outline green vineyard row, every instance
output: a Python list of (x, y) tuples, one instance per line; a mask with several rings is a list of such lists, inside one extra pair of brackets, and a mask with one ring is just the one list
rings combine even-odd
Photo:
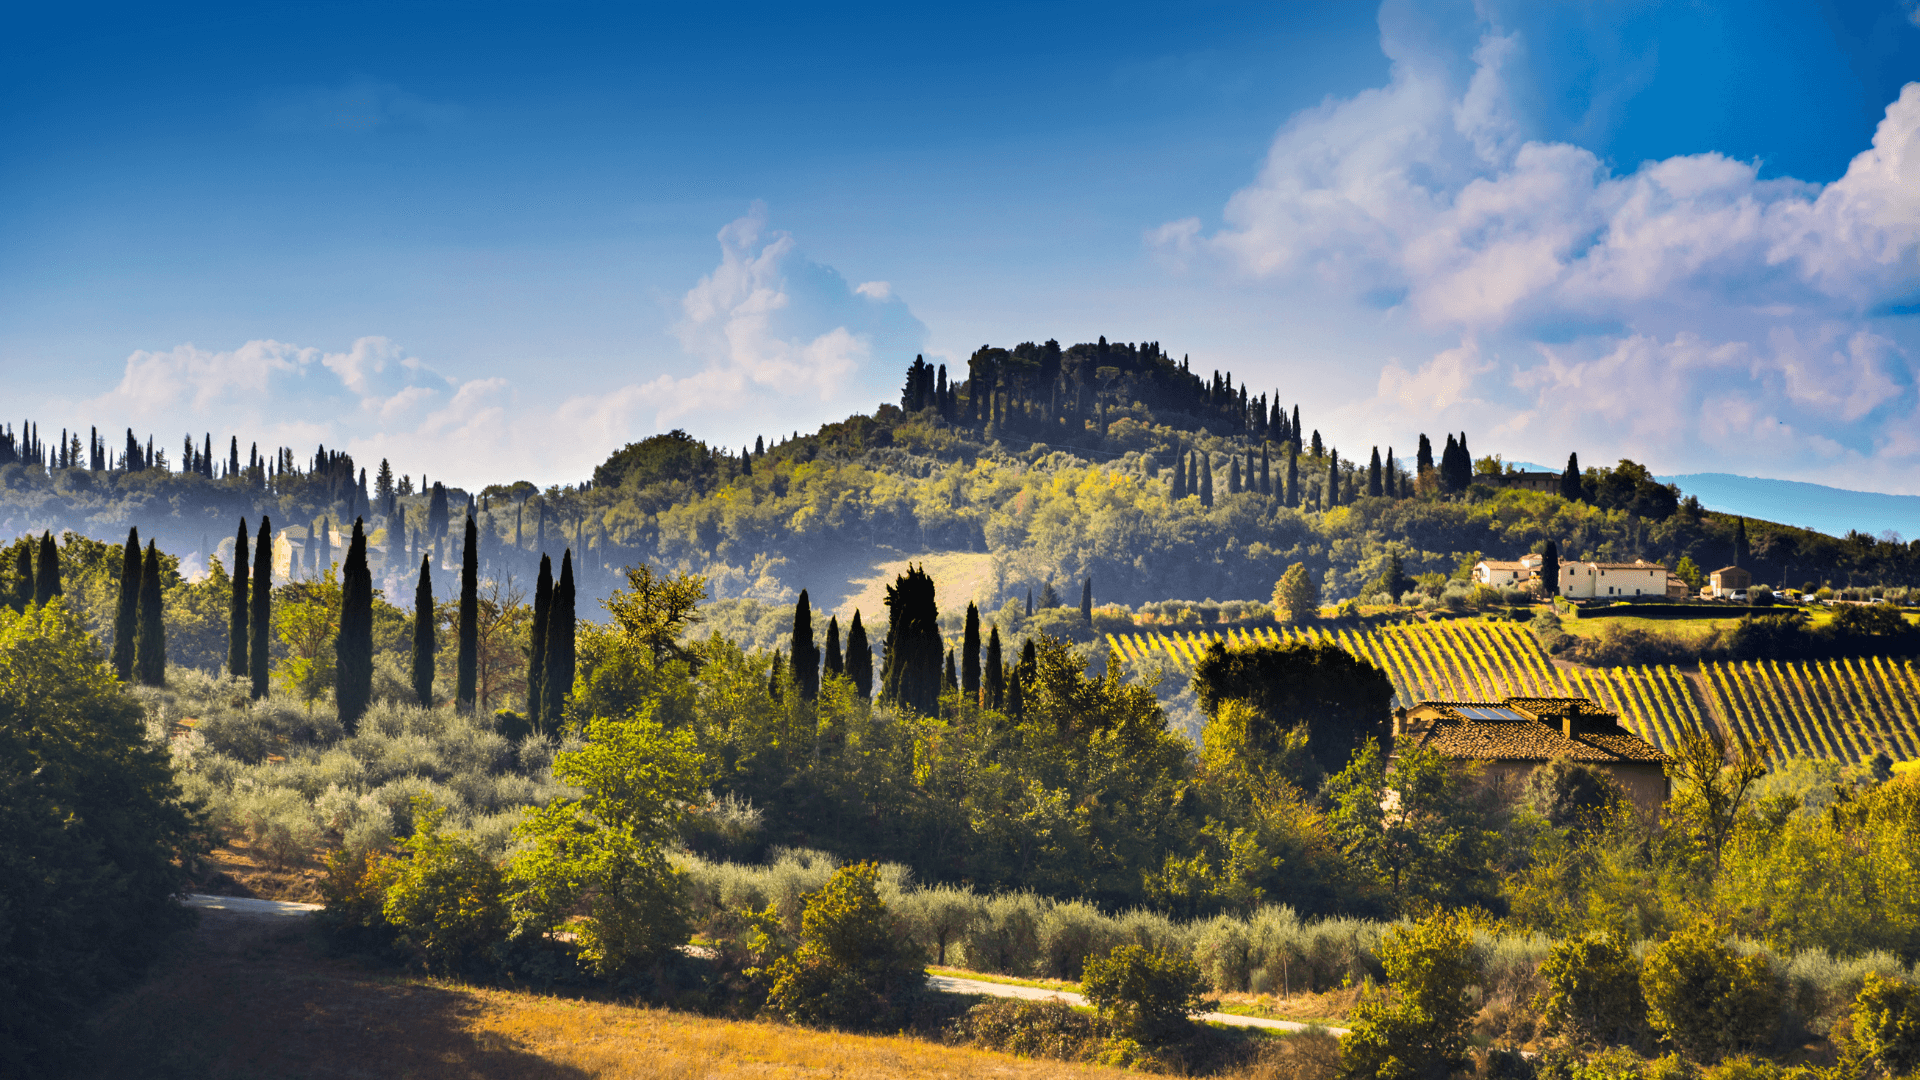
[(1920, 759), (1920, 672), (1910, 660), (1869, 659), (1825, 662), (1708, 664), (1694, 677), (1665, 665), (1576, 670), (1555, 666), (1526, 629), (1509, 625), (1458, 622), (1394, 627), (1373, 631), (1280, 628), (1231, 629), (1226, 632), (1111, 634), (1108, 642), (1124, 656), (1141, 661), (1160, 653), (1181, 670), (1189, 670), (1212, 641), (1224, 639), (1230, 648), (1302, 638), (1327, 641), (1370, 661), (1390, 678), (1398, 706), (1425, 700), (1496, 700), (1510, 696), (1583, 696), (1617, 713), (1628, 728), (1663, 750), (1675, 748), (1683, 731), (1704, 726), (1702, 694), (1710, 695), (1712, 712), (1749, 740), (1766, 738), (1784, 754), (1859, 761), (1883, 751), (1896, 760)]

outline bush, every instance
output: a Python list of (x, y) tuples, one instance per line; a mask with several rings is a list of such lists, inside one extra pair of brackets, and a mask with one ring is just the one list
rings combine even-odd
[(1206, 983), (1197, 964), (1187, 952), (1129, 944), (1116, 947), (1108, 955), (1087, 960), (1082, 981), (1082, 993), (1118, 1040), (1130, 1040), (1149, 1047), (1168, 1045), (1187, 1038), (1195, 1032), (1192, 1016), (1211, 1009), (1214, 1004), (1203, 1000)]
[(1721, 1056), (1771, 1044), (1780, 1023), (1781, 994), (1764, 955), (1740, 957), (1720, 942), (1718, 932), (1705, 923), (1673, 935), (1650, 952), (1641, 974), (1641, 987), (1647, 1004), (1647, 1024), (1696, 1060), (1713, 1061)]
[(1920, 1068), (1920, 988), (1910, 983), (1886, 979), (1870, 972), (1851, 1009), (1853, 1048), (1893, 1076), (1903, 1076)]
[(433, 970), (454, 971), (471, 965), (506, 937), (508, 922), (500, 869), (467, 838), (443, 830), (444, 809), (415, 807), (415, 833), (401, 844), (411, 856), (394, 867), (381, 912), (400, 944)]
[(1521, 800), (1557, 828), (1577, 827), (1585, 830), (1598, 826), (1622, 799), (1623, 792), (1608, 772), (1596, 766), (1576, 762), (1563, 756), (1534, 769), (1528, 776)]
[(1099, 1027), (1093, 1018), (1075, 1010), (1060, 1000), (1036, 1001), (1000, 999), (975, 1005), (955, 1024), (953, 1032), (956, 1037), (981, 1048), (1028, 1057), (1041, 1057), (1065, 1060), (1084, 1060), (1097, 1054), (1102, 1040)]
[(1417, 924), (1396, 926), (1375, 950), (1388, 975), (1393, 993), (1390, 1002), (1364, 1002), (1351, 1012), (1352, 1029), (1342, 1048), (1342, 1061), (1349, 1075), (1394, 1080), (1444, 1076), (1467, 1065), (1468, 1029), (1473, 1010), (1468, 997), (1469, 989), (1479, 982), (1471, 936), (1455, 915), (1436, 914)]
[(903, 1023), (924, 985), (924, 956), (917, 946), (901, 934), (878, 894), (879, 867), (871, 862), (839, 868), (823, 888), (806, 896), (800, 945), (791, 955), (777, 958), (764, 972), (771, 985), (767, 998), (768, 1009), (793, 1021), (850, 1027), (896, 1028)]
[(1640, 967), (1626, 942), (1609, 933), (1568, 940), (1554, 945), (1539, 970), (1549, 989), (1536, 1004), (1550, 1025), (1583, 1041), (1602, 1042), (1628, 1041), (1640, 1026), (1644, 1010), (1639, 981)]

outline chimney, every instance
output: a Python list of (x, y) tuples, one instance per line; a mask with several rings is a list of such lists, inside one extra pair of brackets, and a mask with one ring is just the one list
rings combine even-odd
[(1407, 716), (1407, 710), (1403, 707), (1394, 710), (1392, 733), (1395, 737), (1404, 736)]
[(1577, 710), (1569, 708), (1562, 718), (1563, 736), (1569, 740), (1574, 738), (1577, 728), (1576, 720)]

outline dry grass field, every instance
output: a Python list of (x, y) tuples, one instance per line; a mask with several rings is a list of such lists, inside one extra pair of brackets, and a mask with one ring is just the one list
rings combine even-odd
[(73, 1076), (135, 1078), (271, 1078), (437, 1080), (497, 1078), (668, 1078), (698, 1080), (754, 1077), (1089, 1077), (1122, 1075), (1118, 1070), (1023, 1059), (910, 1038), (844, 1035), (760, 1022), (724, 1021), (660, 1009), (410, 978), (326, 954), (310, 924), (272, 922), (208, 912), (199, 929), (184, 937), (147, 982), (112, 1002), (88, 1032), (89, 1057), (74, 1063)]

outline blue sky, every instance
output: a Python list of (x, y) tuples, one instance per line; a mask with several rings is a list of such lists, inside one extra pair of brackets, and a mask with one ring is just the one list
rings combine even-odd
[(186, 430), (309, 449), (317, 441), (454, 481), (579, 479), (614, 446), (675, 425), (728, 445), (820, 423), (890, 397), (914, 352), (957, 363), (983, 342), (1147, 340), (1280, 393), (1341, 447), (1410, 446), (1419, 431), (1469, 430), (1476, 449), (1536, 460), (1638, 458), (1662, 473), (1725, 471), (1920, 494), (1920, 84), (1920, 29), (1913, 4), (1521, 4), (1125, 4), (650, 7), (286, 4), (175, 12), (105, 6), (16, 13), (0, 65), (0, 350), (14, 411), (44, 425), (134, 426), (174, 445)]

